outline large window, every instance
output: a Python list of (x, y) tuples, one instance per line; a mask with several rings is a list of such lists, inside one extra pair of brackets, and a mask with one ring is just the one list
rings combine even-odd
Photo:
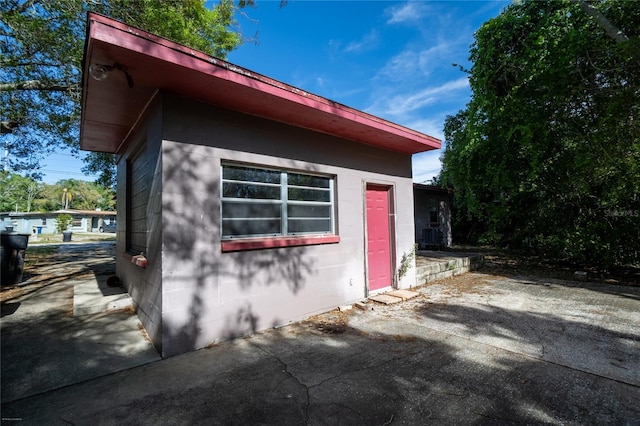
[(236, 238), (288, 236), (316, 234), (334, 234), (334, 225), (333, 178), (325, 176), (311, 175), (285, 171), (234, 165), (222, 165), (222, 238), (226, 240)]

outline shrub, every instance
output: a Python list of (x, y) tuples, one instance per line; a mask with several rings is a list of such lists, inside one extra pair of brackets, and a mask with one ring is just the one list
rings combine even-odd
[(57, 218), (57, 229), (58, 233), (61, 233), (67, 230), (71, 224), (73, 219), (71, 215), (67, 214), (59, 214)]

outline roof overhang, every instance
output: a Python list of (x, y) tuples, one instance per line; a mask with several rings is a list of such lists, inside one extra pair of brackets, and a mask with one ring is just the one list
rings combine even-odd
[[(117, 153), (130, 131), (157, 91), (167, 92), (248, 114), (324, 133), (389, 150), (411, 154), (440, 148), (442, 142), (435, 138), (283, 83), (103, 16), (89, 13), (83, 67), (83, 91), (80, 146), (83, 150)], [(104, 80), (98, 81), (90, 76), (89, 67), (94, 64), (115, 66)]]
[(450, 189), (437, 186), (424, 184), (414, 183), (413, 185), (414, 189), (426, 191), (433, 193), (439, 193), (445, 195), (450, 195), (452, 194), (452, 190)]

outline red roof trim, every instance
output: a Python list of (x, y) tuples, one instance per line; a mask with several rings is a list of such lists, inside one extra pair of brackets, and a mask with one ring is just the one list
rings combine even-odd
[[(132, 77), (138, 86), (151, 90), (190, 91), (189, 82), (181, 81), (178, 75), (162, 75), (177, 70), (193, 78), (206, 78), (206, 88), (196, 93), (203, 100), (243, 112), (365, 143), (400, 152), (414, 153), (440, 148), (440, 141), (435, 138), (305, 91), (154, 35), (103, 16), (90, 13), (88, 17), (87, 43), (85, 50), (85, 75), (83, 87), (83, 111), (81, 144), (92, 150), (92, 143), (85, 143), (85, 134), (91, 137), (89, 129), (96, 133), (93, 142), (114, 152), (121, 142), (123, 129), (132, 124), (122, 119), (116, 123), (112, 123), (116, 118), (109, 116), (102, 122), (97, 122), (95, 110), (100, 108), (100, 99), (92, 102), (100, 93), (100, 85), (115, 83), (95, 82), (88, 75), (88, 68), (94, 61), (94, 56), (98, 55), (98, 61), (123, 61), (122, 65), (140, 73)], [(218, 85), (226, 91), (238, 92), (238, 98), (231, 99), (215, 92)], [(118, 140), (113, 140), (108, 144), (101, 142), (109, 128)], [(146, 63), (151, 70), (166, 67), (153, 76), (143, 72)], [(278, 108), (267, 108), (270, 99), (279, 103)], [(91, 121), (85, 111), (92, 108)], [(253, 99), (250, 93), (254, 93), (261, 99)], [(147, 103), (141, 97), (137, 103)]]

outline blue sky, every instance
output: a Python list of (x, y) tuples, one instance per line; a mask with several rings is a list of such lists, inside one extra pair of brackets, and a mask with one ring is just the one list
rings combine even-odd
[[(237, 18), (241, 31), (248, 40), (245, 44), (229, 54), (228, 61), (316, 94), (442, 139), (444, 119), (465, 107), (470, 95), (467, 77), (453, 63), (468, 67), (469, 47), (473, 41), (473, 34), (484, 22), (497, 16), (509, 1), (417, 1), (399, 2), (377, 1), (290, 1), (281, 9), (279, 1), (257, 0), (257, 6), (243, 9)], [(82, 163), (67, 155), (52, 156), (45, 167), (45, 182), (52, 183), (64, 178), (93, 180), (80, 174)], [(440, 150), (415, 155), (413, 162), (414, 182), (427, 182), (440, 170)]]

